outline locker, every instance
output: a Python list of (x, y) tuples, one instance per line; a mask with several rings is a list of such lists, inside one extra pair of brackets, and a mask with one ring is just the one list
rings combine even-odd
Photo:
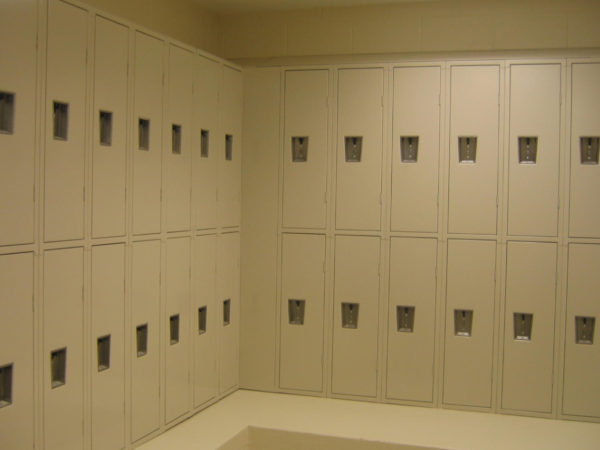
[(92, 349), (90, 370), (92, 375), (91, 393), (92, 411), (92, 449), (119, 449), (125, 447), (125, 350), (124, 346), (125, 280), (125, 244), (120, 244), (92, 246), (91, 304), (92, 311), (91, 340)]
[(387, 383), (386, 396), (393, 399), (428, 402), (433, 402), (433, 383), (436, 289), (437, 251), (437, 239), (392, 238), (390, 246), (390, 292), (388, 310), (388, 320)]
[(217, 161), (221, 153), (220, 149), (222, 144), (219, 134), (218, 127), (219, 96), (220, 88), (221, 68), (218, 63), (197, 55), (194, 62), (194, 82), (192, 144), (192, 190), (194, 225), (197, 229), (209, 229), (216, 228), (217, 222)]
[(126, 200), (125, 196), (127, 168), (126, 161), (126, 146), (128, 67), (128, 28), (96, 15), (95, 42), (94, 88), (94, 103), (92, 161), (92, 237), (124, 236), (125, 232), (125, 214)]
[(131, 362), (131, 411), (132, 441), (136, 441), (159, 428), (159, 393), (160, 383), (159, 330), (160, 301), (161, 253), (161, 241), (146, 241), (132, 243), (132, 266), (131, 285), (132, 321), (129, 325), (131, 332), (130, 358)]
[(190, 387), (190, 370), (189, 353), (190, 349), (189, 316), (191, 291), (190, 280), (190, 238), (185, 238), (167, 239), (166, 254), (166, 315), (165, 319), (166, 331), (165, 341), (166, 351), (166, 385), (165, 389), (166, 403), (165, 420), (167, 424), (187, 412), (191, 408)]
[[(448, 245), (445, 348), (444, 363), (443, 403), (449, 405), (461, 405), (487, 407), (491, 407), (494, 325), (495, 265), (496, 241), (449, 240)], [(463, 327), (466, 321), (469, 327)]]
[(407, 67), (394, 69), (393, 139), (391, 231), (437, 232), (440, 111), (441, 67)]
[(192, 331), (194, 350), (194, 406), (197, 407), (215, 397), (218, 389), (217, 368), (217, 331), (219, 326), (218, 311), (216, 300), (216, 243), (217, 239), (215, 235), (207, 235), (194, 238), (194, 290), (191, 315), (192, 319)]
[[(566, 326), (563, 397), (563, 414), (600, 418), (600, 380), (598, 376), (600, 369), (600, 340), (598, 336), (598, 324), (600, 320), (600, 281), (597, 275), (597, 268), (600, 263), (600, 246), (589, 244), (570, 244), (569, 249)], [(586, 322), (591, 323), (591, 333), (586, 340), (578, 340), (576, 325), (578, 317), (587, 318)]]
[(541, 64), (539, 65), (511, 65), (510, 70), (510, 118), (508, 216), (508, 234), (516, 235), (557, 236), (559, 173), (561, 67), (560, 64)]
[(18, 2), (3, 3), (0, 21), (0, 51), (3, 69), (0, 73), (0, 215), (13, 220), (1, 220), (0, 225), (0, 245), (24, 244), (33, 242), (34, 236), (35, 131), (36, 123), (35, 109), (36, 95), (36, 48), (37, 26), (37, 2), (33, 0), (27, 0)]
[(494, 65), (488, 66), (452, 66), (451, 71), (451, 91), (449, 159), (449, 196), (448, 229), (449, 233), (496, 234), (497, 207), (499, 112), (499, 67)]
[(596, 194), (600, 191), (600, 167), (597, 160), (597, 150), (595, 155), (586, 155), (586, 146), (590, 144), (589, 138), (600, 138), (600, 126), (597, 116), (597, 106), (600, 102), (600, 87), (597, 82), (600, 77), (600, 64), (572, 64), (571, 133), (570, 196), (569, 237), (600, 238), (600, 202)]
[(347, 394), (374, 398), (377, 393), (378, 319), (379, 285), (379, 255), (380, 241), (378, 237), (336, 236), (334, 295), (332, 374), (332, 392), (336, 394)]
[(134, 81), (134, 114), (132, 126), (133, 140), (133, 234), (142, 234), (157, 233), (161, 231), (161, 202), (162, 192), (161, 169), (162, 145), (163, 89), (163, 42), (140, 32), (136, 32), (135, 38)]
[[(2, 298), (5, 314), (0, 315), (0, 338), (4, 344), (0, 349), (0, 377), (2, 377), (3, 394), (0, 400), (0, 447), (8, 449), (34, 449), (34, 398), (33, 394), (34, 378), (34, 359), (33, 312), (32, 308), (33, 296), (33, 277), (34, 263), (33, 252), (0, 256), (0, 298)], [(6, 378), (11, 378), (4, 385)]]
[[(383, 69), (374, 68), (372, 69), (344, 69), (338, 71), (338, 124), (336, 210), (336, 229), (371, 230), (379, 230), (381, 211), (381, 177), (383, 122)], [(359, 150), (357, 144), (363, 144), (359, 154), (350, 154)]]
[(84, 212), (84, 171), (85, 149), (87, 21), (87, 11), (59, 0), (55, 0), (48, 3), (48, 30), (46, 84), (46, 130), (44, 156), (44, 241), (57, 241), (83, 238)]
[(190, 52), (170, 44), (169, 49), (168, 106), (167, 121), (165, 125), (164, 140), (163, 146), (166, 156), (167, 185), (166, 189), (167, 231), (182, 231), (190, 229), (191, 222), (191, 161), (193, 90), (194, 55)]
[(44, 368), (43, 379), (43, 423), (44, 449), (84, 448), (83, 435), (83, 299), (83, 248), (74, 248), (46, 251), (44, 255), (43, 284), (43, 343), (43, 362)]
[[(502, 408), (514, 410), (542, 412), (548, 413), (552, 411), (554, 347), (555, 305), (557, 246), (553, 243), (509, 242), (507, 252), (507, 268), (504, 331), (504, 345), (502, 391)], [(530, 325), (524, 322), (530, 319)]]
[(282, 261), (281, 316), (280, 371), (280, 387), (284, 388), (317, 392), (323, 392), (323, 352), (325, 276), (325, 235), (315, 235), (283, 234)]
[(284, 110), (285, 130), (283, 149), (283, 226), (301, 228), (324, 228), (326, 223), (327, 164), (328, 134), (328, 82), (329, 70), (299, 70), (297, 71), (287, 71), (285, 75), (285, 106)]

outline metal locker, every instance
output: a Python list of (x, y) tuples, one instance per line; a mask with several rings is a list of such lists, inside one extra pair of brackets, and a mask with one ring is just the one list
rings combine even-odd
[(441, 71), (441, 67), (404, 67), (394, 69), (393, 140), (393, 154), (391, 196), (391, 231), (401, 231), (436, 232), (438, 215), (438, 193)]
[(92, 311), (91, 340), (92, 347), (91, 362), (92, 445), (92, 449), (119, 449), (125, 447), (125, 351), (124, 344), (125, 322), (125, 244), (120, 244), (92, 246), (91, 307)]
[(560, 64), (523, 65), (510, 66), (510, 109), (508, 207), (508, 235), (557, 236), (559, 175), (559, 170), (561, 69)]
[(447, 405), (461, 405), (483, 407), (491, 407), (494, 325), (495, 267), (496, 241), (448, 240), (446, 308), (446, 323), (444, 357), (443, 403)]
[(501, 407), (505, 409), (548, 413), (552, 411), (555, 315), (557, 247), (556, 243), (509, 242), (507, 250), (507, 265), (505, 310), (502, 391), (502, 400)]
[(219, 325), (219, 313), (216, 300), (216, 243), (217, 239), (215, 235), (207, 235), (194, 238), (194, 267), (193, 271), (194, 289), (192, 305), (192, 323), (191, 327), (193, 339), (194, 353), (194, 406), (197, 407), (215, 397), (218, 389), (217, 370), (217, 332)]
[[(335, 262), (332, 373), (332, 393), (354, 395), (375, 398), (377, 393), (379, 274), (380, 239), (376, 237), (362, 236), (337, 236), (335, 244)], [(344, 312), (351, 315), (344, 318)]]
[(132, 124), (133, 144), (133, 209), (132, 218), (134, 235), (156, 233), (161, 232), (161, 204), (162, 188), (161, 173), (162, 141), (163, 93), (163, 55), (164, 45), (162, 41), (140, 32), (135, 33), (134, 80), (134, 112)]
[(328, 155), (328, 124), (329, 70), (295, 70), (285, 72), (285, 91), (284, 124), (285, 130), (283, 148), (283, 226), (299, 228), (324, 228), (326, 223), (326, 202)]
[(190, 255), (190, 238), (175, 238), (167, 240), (166, 249), (166, 291), (165, 344), (166, 348), (165, 355), (166, 372), (165, 401), (166, 405), (165, 422), (168, 423), (189, 411), (191, 406), (190, 387), (190, 364), (189, 360), (190, 342), (189, 316), (191, 288)]
[(280, 377), (279, 384), (281, 388), (318, 392), (322, 392), (323, 388), (324, 299), (325, 293), (325, 235), (283, 234), (282, 254), (281, 323), (280, 362)]
[(449, 168), (449, 195), (448, 228), (449, 233), (482, 234), (495, 234), (497, 217), (498, 155), (499, 120), (499, 65), (487, 66), (452, 66), (450, 74), (451, 78), (450, 95), (451, 100), (450, 115)]
[(2, 69), (0, 73), (0, 215), (5, 218), (0, 223), (0, 246), (30, 243), (34, 241), (34, 185), (35, 179), (36, 77), (37, 2), (33, 0), (25, 0), (18, 2), (3, 2), (0, 20), (0, 54), (2, 54)]
[[(597, 81), (600, 77), (600, 63), (590, 64), (572, 64), (571, 125), (570, 192), (569, 236), (574, 237), (600, 238), (600, 201), (598, 195), (600, 191), (600, 166), (598, 162), (598, 141), (600, 137), (600, 124), (598, 120), (597, 107), (600, 102), (600, 87)], [(588, 154), (588, 149), (593, 151)]]
[(43, 377), (43, 432), (44, 448), (48, 450), (72, 448), (84, 448), (83, 431), (83, 271), (84, 261), (82, 247), (45, 251), (43, 258)]
[(436, 294), (437, 239), (399, 238), (392, 238), (390, 246), (390, 289), (388, 311), (388, 321), (387, 380), (386, 397), (394, 399), (427, 402), (433, 402), (433, 382)]
[(92, 150), (92, 237), (124, 236), (125, 232), (126, 200), (125, 196), (127, 172), (126, 155), (127, 94), (128, 80), (128, 35), (129, 31), (127, 27), (96, 15), (95, 40), (94, 88), (93, 141)]
[[(342, 69), (338, 71), (338, 121), (336, 193), (336, 228), (350, 230), (379, 230), (381, 218), (381, 171), (383, 144), (383, 115), (384, 71), (380, 67), (370, 69)], [(360, 154), (356, 151), (361, 144)]]
[(159, 412), (160, 404), (159, 400), (160, 374), (159, 337), (161, 257), (161, 241), (155, 241), (132, 242), (132, 263), (131, 286), (132, 318), (129, 327), (131, 339), (130, 353), (131, 369), (131, 413), (132, 441), (136, 441), (159, 428)]
[(0, 255), (0, 295), (5, 313), (0, 316), (0, 338), (4, 344), (0, 348), (0, 382), (2, 386), (2, 395), (0, 399), (0, 447), (8, 449), (34, 449), (34, 397), (33, 393), (34, 379), (34, 337), (33, 332), (34, 322), (32, 305), (33, 299), (33, 280), (34, 262), (33, 253)]
[[(598, 376), (600, 369), (600, 340), (598, 336), (598, 321), (600, 321), (600, 279), (597, 274), (597, 269), (600, 264), (600, 245), (588, 244), (570, 244), (569, 248), (565, 347), (563, 397), (563, 414), (600, 418), (600, 380)], [(582, 339), (582, 328), (587, 325), (590, 333)]]
[(48, 3), (48, 25), (46, 87), (46, 131), (44, 151), (44, 241), (58, 241), (84, 238), (84, 176), (86, 97), (87, 11), (59, 0), (55, 0)]

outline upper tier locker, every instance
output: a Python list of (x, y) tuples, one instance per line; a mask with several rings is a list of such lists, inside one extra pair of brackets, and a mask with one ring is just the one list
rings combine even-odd
[(133, 137), (133, 234), (140, 234), (158, 233), (161, 229), (161, 209), (162, 185), (161, 178), (163, 93), (163, 42), (137, 31), (135, 41), (135, 72), (134, 113), (132, 127)]
[(370, 69), (343, 69), (338, 71), (338, 128), (337, 151), (336, 228), (348, 230), (379, 230), (381, 221), (381, 200), (382, 190), (381, 165), (382, 161), (384, 72), (380, 67)]
[(167, 118), (164, 133), (164, 144), (166, 167), (166, 195), (167, 231), (184, 231), (190, 229), (191, 221), (191, 160), (193, 89), (193, 74), (194, 54), (174, 45), (169, 45), (169, 65), (167, 105)]
[(499, 65), (487, 66), (452, 66), (451, 71), (451, 96), (449, 162), (449, 202), (448, 231), (452, 233), (475, 234), (496, 234), (497, 214), (499, 112)]
[(1, 388), (0, 405), (0, 449), (33, 449), (34, 445), (34, 365), (33, 354), (34, 348), (33, 323), (33, 277), (34, 263), (33, 252), (0, 256), (0, 296), (4, 313), (0, 315), (0, 339), (3, 344), (0, 348), (0, 384)]
[(600, 122), (597, 109), (600, 102), (600, 63), (590, 64), (572, 64), (572, 78), (571, 82), (572, 90), (571, 118), (570, 199), (569, 236), (574, 237), (600, 238), (600, 171), (599, 158)]
[(236, 227), (240, 225), (241, 203), (241, 189), (242, 115), (242, 74), (237, 70), (224, 66), (222, 73), (222, 85), (220, 93), (220, 102), (219, 106), (221, 137), (221, 145), (217, 146), (220, 151), (218, 158), (218, 222), (221, 227)]
[(328, 74), (328, 70), (302, 70), (300, 71), (286, 71), (285, 76), (285, 108), (284, 112), (285, 128), (285, 136), (283, 146), (283, 227), (324, 229), (326, 224), (326, 204), (328, 153)]
[(333, 332), (332, 379), (332, 393), (376, 398), (377, 393), (378, 349), (379, 274), (380, 254), (380, 241), (379, 237), (359, 236), (337, 236), (335, 244), (335, 264)]
[(391, 231), (437, 232), (438, 207), (439, 140), (440, 136), (440, 89), (441, 71), (440, 67), (408, 67), (394, 69), (393, 141)]
[(46, 116), (44, 162), (44, 240), (49, 241), (80, 239), (84, 237), (84, 181), (86, 102), (86, 67), (88, 30), (87, 26), (88, 16), (85, 10), (58, 0), (53, 0), (48, 3), (48, 26), (46, 92)]
[(557, 236), (559, 172), (561, 67), (559, 63), (545, 65), (510, 65), (510, 122), (509, 155), (508, 235)]
[(221, 77), (221, 67), (219, 63), (197, 55), (194, 60), (194, 96), (192, 132), (192, 194), (194, 225), (196, 229), (214, 229), (217, 225), (217, 161), (221, 154), (222, 142), (218, 130), (219, 93)]
[(3, 2), (0, 18), (0, 53), (2, 57), (2, 70), (0, 70), (0, 216), (4, 219), (0, 220), (0, 246), (34, 242), (34, 195), (36, 118), (35, 114), (36, 72), (37, 0), (23, 0), (18, 2)]
[(92, 162), (92, 237), (121, 236), (125, 235), (126, 177), (127, 86), (128, 80), (128, 28), (96, 15), (95, 38), (94, 95)]

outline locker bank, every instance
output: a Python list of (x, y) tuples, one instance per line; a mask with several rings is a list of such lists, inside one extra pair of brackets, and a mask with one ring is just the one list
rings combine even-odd
[[(345, 439), (387, 442), (391, 448), (598, 448), (600, 444), (600, 278), (600, 5), (593, 0), (544, 2), (422, 1), (345, 1), (130, 0), (0, 0), (0, 449), (251, 448), (360, 448)], [(474, 422), (487, 431), (468, 437)]]

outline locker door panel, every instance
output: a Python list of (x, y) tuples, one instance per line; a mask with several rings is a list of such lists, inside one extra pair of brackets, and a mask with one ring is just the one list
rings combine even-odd
[(280, 369), (280, 387), (284, 388), (320, 392), (323, 388), (323, 325), (325, 285), (325, 235), (305, 235), (283, 234), (282, 262), (281, 325)]
[(87, 11), (60, 1), (50, 1), (48, 7), (48, 25), (46, 91), (46, 131), (44, 157), (44, 240), (55, 241), (83, 238), (85, 133), (86, 96)]
[[(380, 229), (381, 199), (382, 128), (383, 122), (383, 69), (344, 69), (338, 71), (338, 129), (337, 152), (336, 229), (375, 230)], [(355, 150), (356, 146), (363, 145), (359, 156)]]
[(284, 111), (285, 133), (283, 152), (283, 161), (284, 180), (283, 189), (283, 225), (287, 227), (308, 228), (324, 228), (326, 221), (327, 160), (328, 138), (328, 70), (303, 70), (299, 71), (287, 71), (285, 77), (285, 107)]
[[(554, 346), (555, 302), (557, 247), (555, 243), (541, 243), (509, 242), (507, 252), (506, 305), (505, 309), (502, 402), (502, 408), (516, 410), (543, 412), (549, 413), (552, 409)], [(532, 314), (531, 329), (527, 325), (527, 314)]]
[(5, 371), (11, 365), (12, 377), (12, 388), (10, 404), (6, 404), (4, 397), (0, 404), (0, 447), (8, 449), (32, 449), (34, 445), (34, 370), (33, 310), (32, 312), (34, 259), (32, 253), (17, 254), (0, 256), (0, 295), (5, 313), (0, 316), (0, 338), (4, 344), (0, 349), (0, 367)]
[[(495, 281), (495, 261), (496, 241), (475, 241), (449, 240), (448, 245), (448, 253), (444, 371), (444, 382), (443, 403), (447, 404), (486, 407), (491, 407), (493, 337)], [(473, 312), (470, 330), (464, 328), (465, 316), (468, 323), (469, 311)]]
[[(549, 64), (547, 65), (511, 65), (509, 172), (508, 234), (515, 235), (557, 236), (559, 169), (561, 64)], [(531, 146), (537, 144), (536, 156)]]
[(440, 109), (441, 67), (409, 67), (394, 69), (393, 143), (392, 186), (391, 225), (392, 231), (409, 231), (432, 232), (437, 231)]
[(65, 249), (46, 251), (44, 255), (43, 296), (44, 335), (43, 358), (44, 372), (43, 376), (44, 414), (44, 449), (84, 448), (83, 435), (83, 253), (83, 248)]
[[(379, 256), (380, 240), (376, 237), (336, 236), (335, 276), (332, 371), (332, 392), (336, 394), (347, 394), (375, 398), (377, 391), (377, 370), (379, 279)], [(344, 320), (343, 308), (347, 316)], [(355, 317), (347, 317), (353, 313)]]
[[(449, 233), (496, 234), (497, 206), (499, 99), (499, 66), (453, 66), (451, 70), (451, 97), (449, 159), (449, 204), (448, 229)], [(461, 141), (464, 151), (461, 159), (460, 150)]]
[[(388, 309), (388, 344), (387, 367), (387, 386), (386, 397), (396, 399), (429, 402), (433, 402), (433, 383), (436, 287), (437, 239), (392, 238), (390, 258), (390, 297)], [(404, 314), (409, 315), (405, 320)]]

